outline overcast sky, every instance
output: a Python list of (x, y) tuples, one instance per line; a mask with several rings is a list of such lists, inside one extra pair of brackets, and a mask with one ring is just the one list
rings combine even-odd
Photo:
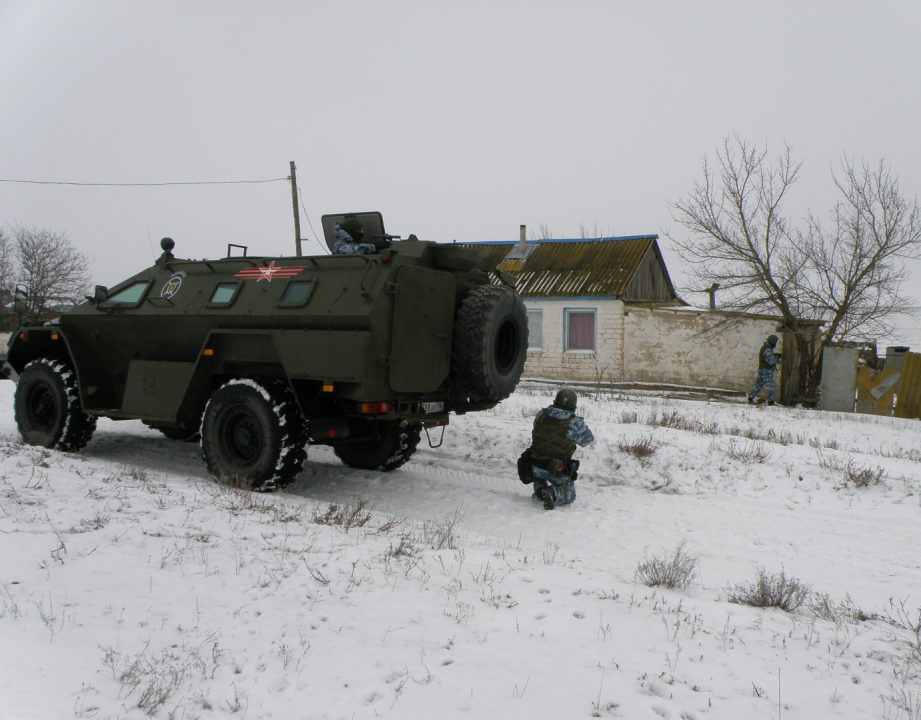
[[(678, 231), (667, 203), (687, 195), (706, 155), (734, 131), (776, 154), (786, 141), (805, 165), (788, 210), (798, 219), (810, 208), (824, 218), (835, 199), (830, 174), (843, 153), (874, 163), (886, 157), (910, 198), (921, 192), (921, 133), (919, 129), (921, 58), (921, 2), (908, 2), (500, 2), (60, 2), (0, 0), (0, 179), (113, 183), (146, 183), (285, 178), (294, 159), (306, 211), (316, 230), (323, 213), (380, 210), (389, 232), (440, 241), (516, 240), (520, 223), (535, 231), (545, 222), (555, 237), (578, 237), (580, 223), (598, 224), (607, 236)], [(150, 264), (162, 236), (174, 237), (179, 257), (222, 257), (228, 242), (248, 245), (252, 254), (294, 254), (291, 190), (285, 181), (260, 185), (127, 188), (0, 184), (0, 222), (66, 230), (76, 246), (92, 257), (95, 281), (110, 286)], [(307, 253), (323, 253), (302, 216)], [(680, 263), (661, 239), (671, 273), (681, 282)]]

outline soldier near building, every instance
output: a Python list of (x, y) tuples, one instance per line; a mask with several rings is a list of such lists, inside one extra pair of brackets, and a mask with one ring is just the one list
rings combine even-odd
[(336, 241), (333, 247), (333, 254), (373, 254), (381, 252), (376, 243), (364, 243), (364, 228), (362, 223), (357, 217), (347, 217), (340, 223), (334, 223), (334, 230)]
[(754, 404), (754, 398), (763, 387), (767, 389), (768, 404), (773, 406), (775, 402), (774, 379), (773, 374), (779, 365), (782, 355), (774, 350), (778, 342), (778, 337), (772, 334), (765, 341), (759, 353), (759, 362), (756, 382), (748, 394), (748, 404)]
[(594, 436), (582, 417), (575, 415), (578, 397), (572, 388), (563, 388), (558, 392), (552, 405), (540, 411), (535, 418), (532, 432), (531, 457), (531, 469), (534, 486), (534, 497), (543, 501), (545, 509), (552, 510), (556, 505), (571, 504), (576, 498), (575, 484), (579, 462), (571, 459), (577, 446), (585, 447), (594, 441)]

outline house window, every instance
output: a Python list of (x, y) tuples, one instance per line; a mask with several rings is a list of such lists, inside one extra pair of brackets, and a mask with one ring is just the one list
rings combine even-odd
[(542, 309), (527, 309), (528, 331), (528, 346), (529, 350), (542, 350)]
[(595, 310), (566, 310), (566, 349), (573, 351), (595, 351)]

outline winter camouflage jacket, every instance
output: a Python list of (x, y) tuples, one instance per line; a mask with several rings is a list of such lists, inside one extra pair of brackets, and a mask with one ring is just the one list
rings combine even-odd
[(333, 247), (333, 254), (374, 254), (378, 252), (376, 245), (369, 243), (357, 243), (346, 231), (341, 228), (340, 223), (334, 222), (334, 229), (336, 240)]

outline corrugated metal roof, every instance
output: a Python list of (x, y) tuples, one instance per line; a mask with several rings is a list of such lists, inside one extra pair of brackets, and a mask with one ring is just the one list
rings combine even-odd
[(524, 297), (622, 296), (648, 248), (657, 240), (657, 235), (582, 240), (548, 240), (530, 241), (526, 244), (538, 246), (526, 260), (505, 260), (515, 242), (468, 243), (464, 245), (477, 251), (479, 255), (476, 268), (485, 272), (504, 271), (516, 276), (518, 293)]

